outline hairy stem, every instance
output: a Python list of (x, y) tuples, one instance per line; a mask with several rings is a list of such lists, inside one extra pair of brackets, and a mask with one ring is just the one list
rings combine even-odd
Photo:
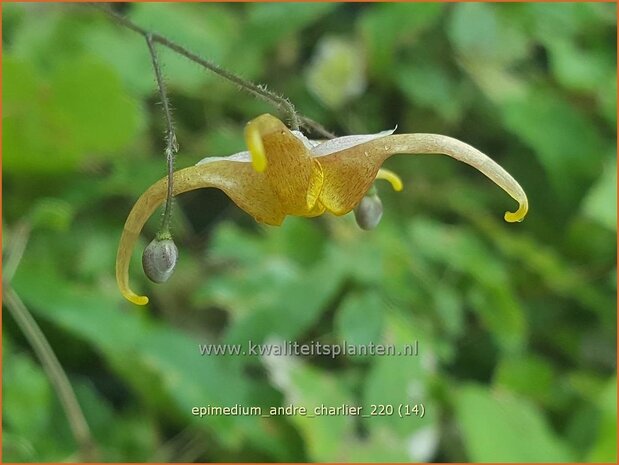
[(300, 122), (299, 117), (294, 106), (288, 99), (269, 90), (264, 85), (259, 85), (244, 79), (212, 62), (204, 59), (164, 36), (150, 32), (137, 25), (130, 20), (108, 8), (96, 3), (91, 3), (92, 6), (104, 12), (122, 26), (146, 37), (150, 35), (153, 42), (158, 43), (170, 49), (225, 79), (237, 85), (243, 90), (253, 95), (262, 100), (272, 104), (287, 115), (292, 129), (298, 130)]
[(170, 230), (171, 214), (173, 198), (173, 179), (175, 155), (179, 149), (173, 124), (168, 97), (167, 96), (166, 89), (157, 55), (153, 41), (152, 34), (146, 33), (145, 37), (150, 53), (163, 108), (167, 126), (166, 135), (166, 146), (165, 150), (167, 165), (168, 186), (165, 207), (160, 230), (157, 235), (159, 239), (166, 239), (170, 238)]

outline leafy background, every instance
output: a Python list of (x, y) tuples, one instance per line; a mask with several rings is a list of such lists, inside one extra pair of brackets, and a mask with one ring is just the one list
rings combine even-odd
[[(287, 219), (280, 229), (257, 225), (219, 192), (199, 191), (179, 197), (174, 214), (174, 234), (182, 256), (174, 278), (162, 286), (146, 281), (135, 258), (130, 280), (154, 298), (145, 312), (122, 300), (113, 278), (116, 247), (126, 214), (141, 192), (164, 174), (162, 115), (144, 39), (110, 22), (102, 13), (81, 5), (5, 4), (3, 8), (3, 252), (8, 255), (27, 225), (31, 230), (22, 260), (10, 284), (39, 322), (69, 377), (91, 429), (98, 461), (616, 461), (616, 6), (612, 4), (258, 4), (157, 4), (115, 5), (132, 20), (290, 98), (300, 110), (339, 134), (375, 132), (398, 125), (398, 132), (436, 132), (460, 138), (490, 154), (519, 180), (529, 195), (532, 211), (522, 224), (505, 224), (501, 214), (514, 203), (480, 174), (445, 157), (395, 157), (386, 164), (405, 179), (405, 192), (395, 194), (379, 183), (386, 213), (377, 231), (361, 232), (351, 218)], [(3, 312), (3, 461), (83, 460), (50, 382), (6, 308)], [(222, 156), (243, 149), (242, 125), (260, 113), (276, 111), (163, 48), (160, 52), (174, 110), (181, 150), (176, 166), (189, 166), (206, 155)], [(270, 357), (200, 357), (196, 344), (273, 340), (404, 343), (420, 340), (420, 357)], [(204, 405), (325, 405), (424, 402), (425, 418), (192, 417), (190, 407)], [(159, 222), (153, 218), (146, 229), (141, 246), (152, 238)]]

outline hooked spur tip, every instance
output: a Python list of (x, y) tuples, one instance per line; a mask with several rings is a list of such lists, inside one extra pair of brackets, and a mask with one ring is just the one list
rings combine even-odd
[(528, 211), (528, 201), (523, 201), (525, 202), (520, 203), (519, 207), (516, 212), (506, 212), (504, 216), (505, 221), (512, 223), (515, 222), (519, 222), (523, 221), (523, 220), (526, 215)]
[(252, 166), (256, 172), (262, 172), (266, 169), (267, 161), (264, 147), (257, 121), (250, 121), (245, 128), (245, 141), (251, 156)]
[(131, 303), (142, 306), (148, 304), (149, 300), (150, 299), (146, 296), (140, 296), (136, 294), (130, 293), (132, 294), (123, 294), (125, 298), (131, 302)]

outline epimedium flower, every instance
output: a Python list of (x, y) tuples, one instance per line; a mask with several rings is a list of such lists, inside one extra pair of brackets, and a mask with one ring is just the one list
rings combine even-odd
[[(281, 224), (287, 215), (314, 217), (328, 212), (338, 216), (346, 214), (359, 207), (355, 212), (359, 221), (359, 208), (377, 211), (378, 218), (364, 219), (361, 224), (368, 224), (368, 229), (376, 225), (383, 207), (371, 204), (377, 202), (372, 195), (365, 197), (376, 179), (387, 179), (397, 191), (402, 189), (402, 182), (396, 174), (381, 168), (385, 160), (395, 154), (444, 154), (470, 165), (484, 174), (510, 195), (519, 205), (515, 212), (505, 212), (504, 219), (509, 222), (522, 221), (528, 210), (528, 201), (525, 193), (515, 179), (493, 160), (468, 144), (447, 136), (434, 134), (396, 134), (391, 130), (371, 135), (351, 135), (324, 141), (311, 141), (298, 131), (291, 131), (278, 119), (266, 113), (250, 121), (245, 127), (245, 139), (248, 150), (226, 157), (207, 157), (195, 165), (175, 172), (173, 179), (174, 195), (201, 188), (216, 188), (225, 192), (235, 204), (261, 223), (276, 226)], [(149, 298), (133, 293), (128, 282), (128, 271), (133, 248), (145, 223), (166, 198), (168, 178), (163, 178), (147, 189), (136, 202), (126, 221), (119, 245), (116, 263), (116, 279), (122, 295), (134, 304), (145, 305)], [(369, 207), (364, 206), (363, 201), (369, 202)]]

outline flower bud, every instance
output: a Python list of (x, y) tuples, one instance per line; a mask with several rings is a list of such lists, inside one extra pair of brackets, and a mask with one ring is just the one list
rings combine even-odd
[(178, 250), (173, 240), (169, 239), (159, 240), (155, 237), (144, 250), (142, 257), (142, 261), (143, 269), (147, 277), (152, 281), (156, 283), (162, 283), (168, 280), (173, 273), (178, 259)]
[(355, 219), (360, 228), (366, 230), (373, 230), (379, 223), (383, 214), (383, 206), (381, 201), (377, 194), (372, 194), (364, 196), (364, 197), (354, 210)]

